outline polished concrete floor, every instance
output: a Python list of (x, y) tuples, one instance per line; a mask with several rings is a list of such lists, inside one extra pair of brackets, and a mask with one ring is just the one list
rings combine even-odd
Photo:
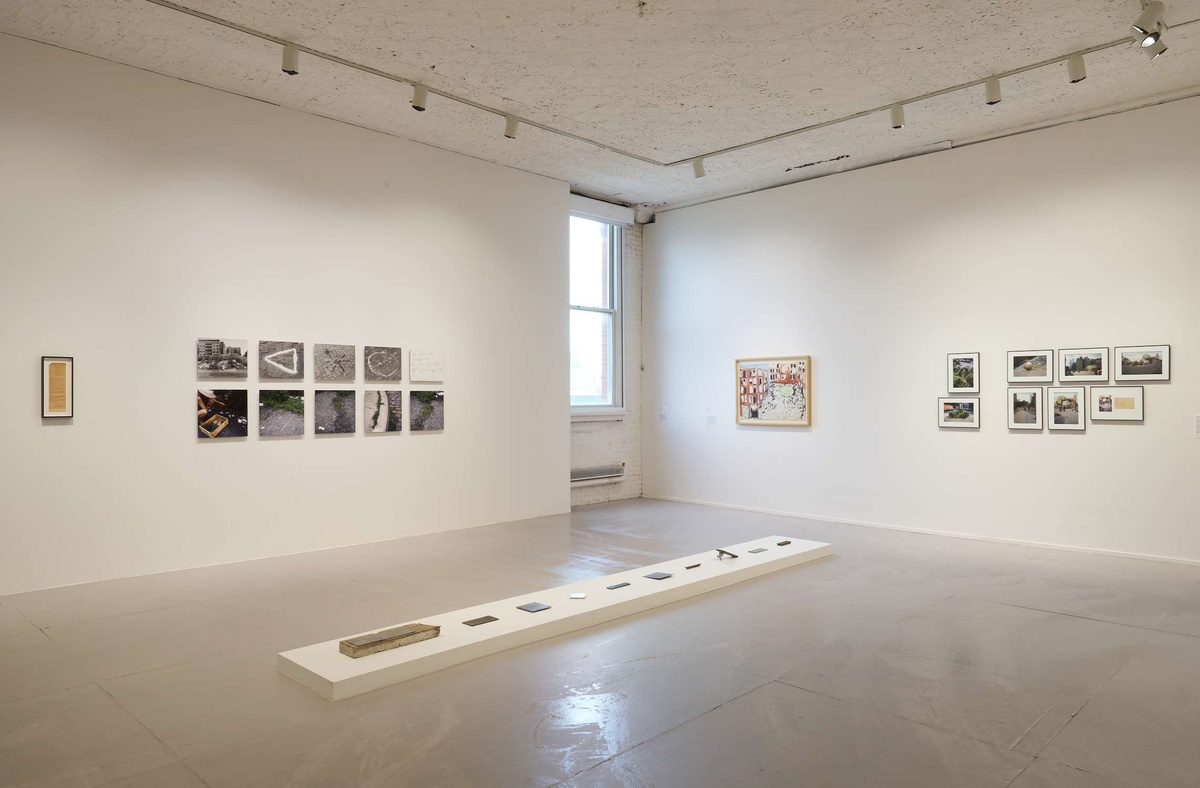
[[(310, 554), (0, 597), (0, 786), (111, 786), (155, 788), (310, 786), (1010, 786), (1014, 788), (1182, 787), (1200, 785), (1200, 568), (896, 532), (653, 501), (632, 501), (586, 508), (561, 516)], [(835, 556), (587, 631), (506, 652), (335, 705), (275, 673), (276, 651), (771, 534), (830, 541)]]

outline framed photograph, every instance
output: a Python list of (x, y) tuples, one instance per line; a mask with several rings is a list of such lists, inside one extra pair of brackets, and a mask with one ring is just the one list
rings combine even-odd
[(1140, 422), (1144, 421), (1144, 386), (1095, 386), (1090, 388), (1090, 417), (1093, 422), (1102, 421), (1121, 421)]
[(938, 408), (939, 428), (980, 429), (979, 415), (980, 417), (979, 398), (960, 398), (947, 397), (938, 399)]
[(1047, 428), (1051, 430), (1072, 431), (1083, 431), (1086, 427), (1086, 418), (1085, 413), (1087, 405), (1086, 390), (1083, 386), (1077, 387), (1048, 387), (1046, 396), (1051, 418), (1047, 421)]
[(1106, 346), (1101, 348), (1063, 349), (1058, 350), (1059, 366), (1059, 379), (1060, 383), (1089, 382), (1107, 383), (1109, 379), (1109, 350)]
[(376, 381), (399, 382), (402, 378), (402, 349), (397, 347), (371, 346), (364, 346), (364, 376), (366, 381)]
[(243, 379), (248, 377), (248, 341), (244, 339), (218, 338), (199, 338), (197, 342), (196, 357), (197, 375), (198, 379)]
[(1044, 396), (1042, 387), (1009, 387), (1008, 392), (1008, 429), (1013, 430), (1043, 430), (1043, 425)]
[(739, 359), (735, 361), (735, 381), (736, 423), (740, 425), (784, 426), (811, 427), (811, 356), (792, 356)]
[(305, 395), (303, 390), (289, 390), (261, 389), (259, 393), (259, 436), (264, 437), (272, 437), (303, 436), (305, 428)]
[(947, 391), (953, 394), (980, 393), (979, 367), (980, 353), (950, 353), (947, 358)]
[(417, 432), (426, 432), (441, 431), (445, 429), (445, 408), (444, 391), (410, 391), (410, 431)]
[(302, 380), (304, 376), (304, 343), (300, 342), (272, 341), (260, 341), (258, 346), (259, 360), (259, 374), (261, 378), (276, 379), (291, 379)]
[(198, 389), (196, 397), (197, 403), (197, 438), (203, 439), (245, 438), (248, 433), (248, 391), (244, 389), (228, 389), (222, 390)]
[(1030, 351), (1008, 351), (1008, 383), (1051, 383), (1054, 379), (1054, 350), (1032, 350)]
[(42, 418), (73, 418), (73, 357), (42, 356)]
[(398, 390), (373, 390), (369, 389), (364, 392), (364, 432), (369, 433), (400, 433), (403, 428), (403, 392)]
[(356, 432), (356, 390), (317, 390), (315, 394), (314, 417), (314, 432), (318, 435), (350, 434)]
[(314, 376), (315, 380), (354, 381), (356, 377), (356, 345), (340, 345), (315, 343), (313, 353)]
[(1170, 345), (1154, 345), (1152, 346), (1119, 346), (1115, 348), (1115, 381), (1170, 381)]

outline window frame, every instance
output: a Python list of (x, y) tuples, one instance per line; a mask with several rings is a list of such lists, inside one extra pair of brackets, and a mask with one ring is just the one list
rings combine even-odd
[(607, 262), (609, 281), (610, 307), (579, 306), (568, 301), (569, 315), (577, 311), (610, 315), (612, 329), (611, 336), (612, 402), (604, 404), (570, 405), (572, 421), (607, 420), (618, 420), (627, 415), (625, 386), (624, 353), (624, 284), (623, 280), (624, 262), (624, 225), (581, 212), (571, 211), (569, 216), (597, 222), (606, 226), (608, 233), (609, 258)]

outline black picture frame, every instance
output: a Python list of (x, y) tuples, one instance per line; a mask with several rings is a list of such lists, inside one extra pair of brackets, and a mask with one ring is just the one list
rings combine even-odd
[[(41, 419), (70, 419), (74, 417), (74, 358), (69, 356), (59, 356), (42, 356), (41, 401)], [(54, 412), (49, 409), (48, 393), (47, 389), (48, 379), (48, 365), (52, 362), (67, 362), (67, 388), (68, 392), (67, 407), (66, 412)]]

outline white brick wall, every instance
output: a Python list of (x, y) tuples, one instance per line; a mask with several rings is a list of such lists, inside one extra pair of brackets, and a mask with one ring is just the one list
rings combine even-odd
[(571, 496), (572, 507), (642, 496), (641, 431), (642, 377), (641, 366), (642, 304), (641, 292), (642, 270), (642, 227), (636, 226), (625, 228), (623, 282), (624, 304), (624, 371), (627, 414), (621, 421), (573, 422), (571, 433), (571, 468), (625, 463), (625, 477), (620, 483), (589, 486), (573, 485)]

